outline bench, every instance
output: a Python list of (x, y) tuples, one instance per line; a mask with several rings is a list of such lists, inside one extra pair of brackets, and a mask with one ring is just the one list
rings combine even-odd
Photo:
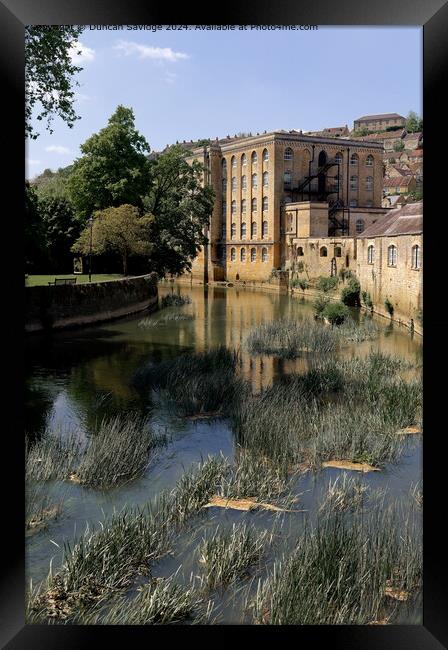
[(48, 284), (51, 285), (65, 285), (76, 284), (76, 282), (77, 278), (55, 278), (54, 282), (49, 281)]

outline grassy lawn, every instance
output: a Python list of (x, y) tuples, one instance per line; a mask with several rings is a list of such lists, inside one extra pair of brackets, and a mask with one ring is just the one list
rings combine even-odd
[[(43, 285), (48, 285), (48, 282), (54, 282), (55, 278), (76, 278), (76, 284), (89, 282), (89, 278), (88, 274), (76, 275), (68, 273), (69, 274), (43, 275), (30, 275), (25, 280), (25, 286), (29, 287)], [(101, 282), (120, 279), (124, 277), (122, 274), (92, 274), (92, 282)]]

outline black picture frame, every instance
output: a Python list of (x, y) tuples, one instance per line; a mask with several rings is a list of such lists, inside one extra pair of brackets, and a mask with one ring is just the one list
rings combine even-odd
[[(8, 163), (4, 172), (4, 200), (12, 199), (10, 209), (4, 212), (3, 228), (8, 230), (5, 241), (14, 243), (3, 247), (12, 256), (5, 267), (4, 298), (6, 308), (4, 344), (8, 380), (3, 390), (8, 412), (12, 414), (11, 425), (3, 430), (4, 464), (10, 471), (4, 503), (2, 540), (5, 544), (1, 590), (1, 647), (12, 649), (82, 648), (109, 642), (134, 647), (152, 640), (154, 634), (203, 634), (229, 641), (229, 634), (250, 634), (250, 641), (272, 641), (267, 636), (291, 634), (294, 644), (328, 645), (346, 650), (436, 650), (447, 646), (448, 632), (443, 571), (446, 538), (441, 529), (444, 492), (444, 456), (439, 452), (446, 416), (444, 409), (445, 337), (448, 323), (441, 310), (447, 276), (444, 251), (445, 193), (446, 185), (443, 160), (437, 161), (437, 153), (444, 149), (446, 105), (443, 95), (448, 77), (448, 4), (442, 0), (357, 0), (315, 0), (312, 4), (290, 0), (244, 4), (227, 1), (218, 13), (217, 6), (198, 9), (186, 4), (178, 9), (175, 21), (165, 7), (135, 0), (77, 0), (3, 0), (0, 4), (0, 64), (4, 80), (2, 105), (6, 113), (3, 125), (4, 160)], [(424, 292), (425, 332), (424, 355), (424, 414), (425, 428), (424, 451), (424, 613), (422, 626), (300, 626), (285, 628), (251, 626), (157, 627), (46, 626), (24, 625), (25, 557), (23, 527), (24, 515), (23, 408), (22, 401), (23, 383), (22, 358), (18, 351), (23, 349), (23, 283), (21, 245), (22, 231), (24, 163), (23, 136), (24, 114), (24, 50), (23, 27), (28, 24), (125, 24), (283, 24), (423, 26), (423, 66), (425, 141), (425, 269)], [(406, 63), (406, 53), (391, 53), (391, 65), (396, 67), (398, 84), (400, 70)], [(299, 70), (295, 79), (293, 74), (290, 83), (301, 83)], [(374, 66), (374, 53), (369, 52), (368, 62)], [(344, 83), (353, 83), (348, 70)]]

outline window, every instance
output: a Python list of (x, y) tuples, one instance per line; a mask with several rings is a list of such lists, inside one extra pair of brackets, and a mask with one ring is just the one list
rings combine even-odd
[(236, 168), (237, 167), (237, 163), (236, 158), (235, 156), (232, 156), (231, 160), (231, 164), (232, 168)]
[(222, 217), (225, 217), (227, 208), (227, 204), (226, 201), (223, 201), (222, 204)]
[(243, 214), (246, 213), (246, 207), (247, 203), (246, 199), (243, 199), (241, 202), (241, 211)]
[(327, 253), (327, 248), (324, 246), (320, 248), (320, 257), (327, 257), (328, 251)]
[(251, 262), (255, 262), (256, 260), (256, 249), (254, 248), (252, 248), (250, 252), (250, 256)]
[(256, 237), (257, 233), (257, 224), (256, 222), (252, 222), (251, 225), (251, 238), (252, 238)]
[(246, 224), (247, 223), (243, 222), (241, 224), (241, 239), (245, 239), (246, 237)]
[(222, 231), (221, 236), (224, 241), (226, 238), (226, 224), (224, 224), (226, 223), (222, 224)]
[(222, 161), (222, 171), (223, 175), (225, 175), (227, 171), (227, 162), (225, 158), (223, 158)]
[(366, 203), (366, 207), (371, 208), (373, 207), (373, 202), (372, 200), (368, 200)]
[(252, 212), (256, 212), (257, 210), (257, 199), (255, 198), (253, 198), (251, 202), (251, 210)]
[(263, 221), (262, 226), (262, 236), (263, 238), (267, 238), (268, 234), (268, 223), (267, 221)]
[(353, 208), (358, 206), (358, 203), (356, 199), (351, 199), (349, 205), (352, 209)]
[(258, 185), (258, 179), (257, 174), (252, 174), (252, 188), (256, 189)]
[(269, 182), (269, 176), (268, 172), (264, 172), (263, 175), (262, 179), (263, 185), (264, 187), (268, 186)]
[(392, 245), (388, 247), (388, 258), (387, 256), (388, 262), (388, 266), (396, 267), (397, 263), (397, 249), (395, 245)]
[(364, 220), (360, 219), (359, 218), (356, 222), (356, 233), (359, 234), (363, 232), (365, 228), (365, 224)]
[(373, 166), (374, 162), (374, 159), (372, 155), (368, 155), (366, 159), (366, 166)]
[(257, 164), (258, 160), (258, 157), (256, 152), (254, 151), (251, 156), (251, 161), (252, 165)]
[(231, 261), (236, 261), (236, 250), (237, 249), (233, 248), (231, 250)]
[(413, 269), (420, 269), (421, 267), (421, 261), (420, 248), (417, 244), (412, 247), (411, 254), (411, 264)]
[(334, 249), (334, 256), (337, 257), (341, 257), (342, 254), (341, 247), (336, 246)]
[(358, 177), (356, 176), (351, 176), (350, 179), (350, 190), (357, 190), (358, 188)]
[(225, 194), (227, 190), (227, 181), (228, 180), (224, 179), (222, 181), (222, 190), (223, 194)]
[(236, 177), (232, 177), (231, 183), (232, 191), (235, 191), (237, 188), (237, 181)]
[(262, 200), (262, 209), (263, 211), (267, 211), (268, 209), (268, 197), (264, 196)]
[(231, 238), (234, 239), (236, 238), (236, 225), (237, 224), (233, 223), (231, 225)]
[(247, 189), (247, 177), (244, 175), (243, 175), (241, 180), (242, 184), (242, 188), (243, 190)]
[(287, 216), (287, 229), (288, 231), (292, 231), (293, 229), (293, 217), (292, 213), (288, 213)]
[(367, 251), (367, 260), (368, 264), (373, 264), (375, 259), (375, 250), (373, 245), (369, 245)]
[(247, 164), (247, 158), (246, 154), (242, 154), (241, 160), (241, 164), (242, 166), (246, 166)]
[(284, 154), (284, 160), (292, 160), (293, 158), (293, 150), (289, 147), (285, 149)]
[(262, 251), (262, 262), (267, 262), (268, 260), (268, 252), (267, 248), (263, 248)]
[(285, 171), (284, 176), (284, 185), (287, 186), (291, 186), (292, 180), (292, 173), (289, 171)]
[(241, 262), (245, 262), (246, 260), (246, 251), (243, 247), (240, 251), (240, 256)]
[(269, 154), (267, 149), (264, 149), (263, 152), (262, 158), (263, 162), (268, 162), (269, 160)]
[(297, 256), (304, 256), (304, 254), (303, 247), (298, 247), (297, 250)]
[(350, 165), (357, 165), (358, 163), (358, 155), (356, 154), (352, 154), (350, 160)]
[(343, 161), (343, 157), (341, 153), (337, 153), (335, 157), (335, 162), (339, 164), (340, 165), (342, 165)]
[(236, 202), (234, 199), (231, 203), (231, 212), (232, 214), (236, 214)]
[(373, 177), (369, 176), (367, 176), (365, 182), (365, 186), (366, 190), (370, 191), (373, 190)]

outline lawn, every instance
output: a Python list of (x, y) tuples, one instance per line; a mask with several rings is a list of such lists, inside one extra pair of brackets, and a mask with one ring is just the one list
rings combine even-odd
[[(89, 282), (89, 278), (88, 274), (58, 274), (54, 275), (30, 275), (25, 280), (25, 286), (29, 287), (34, 286), (45, 285), (47, 286), (49, 282), (54, 282), (55, 278), (76, 278), (76, 284)], [(92, 282), (102, 282), (120, 279), (124, 277), (122, 274), (92, 274)]]

